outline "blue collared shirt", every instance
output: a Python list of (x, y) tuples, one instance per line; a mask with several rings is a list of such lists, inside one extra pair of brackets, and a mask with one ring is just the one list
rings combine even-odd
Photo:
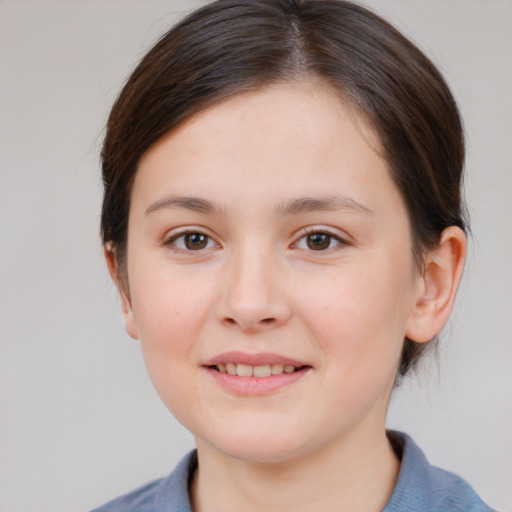
[[(399, 476), (392, 495), (382, 512), (492, 512), (492, 509), (485, 504), (466, 481), (454, 474), (430, 465), (424, 454), (411, 438), (405, 434), (396, 432), (387, 432), (396, 450), (402, 452)], [(197, 454), (195, 450), (185, 456), (167, 478), (154, 481), (128, 494), (116, 499), (93, 511), (94, 512), (192, 512), (188, 492), (189, 479), (197, 467)]]

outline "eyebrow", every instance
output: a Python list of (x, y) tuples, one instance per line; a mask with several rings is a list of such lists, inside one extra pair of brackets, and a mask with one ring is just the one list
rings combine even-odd
[[(319, 211), (328, 211), (343, 210), (372, 215), (374, 214), (370, 209), (350, 197), (342, 196), (330, 196), (326, 197), (306, 197), (293, 199), (289, 201), (284, 202), (275, 209), (277, 215), (282, 216), (298, 215), (310, 212)], [(145, 211), (145, 216), (162, 209), (183, 209), (205, 214), (224, 216), (226, 215), (225, 209), (221, 206), (202, 198), (195, 197), (169, 196), (152, 203)]]
[(145, 211), (145, 216), (146, 216), (155, 211), (163, 209), (183, 209), (193, 211), (198, 213), (214, 215), (225, 215), (225, 209), (203, 198), (193, 197), (169, 196), (152, 203)]
[(329, 196), (327, 197), (306, 197), (294, 199), (279, 205), (276, 209), (276, 213), (281, 216), (296, 215), (317, 211), (329, 211), (342, 210), (369, 215), (374, 215), (374, 212), (367, 207), (352, 198), (345, 196)]

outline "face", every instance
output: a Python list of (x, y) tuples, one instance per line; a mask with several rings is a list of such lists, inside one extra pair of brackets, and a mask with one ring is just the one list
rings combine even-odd
[(317, 84), (278, 85), (257, 92), (241, 94), (196, 115), (157, 142), (141, 160), (132, 190), (127, 252), (128, 297), (124, 297), (127, 329), (133, 337), (139, 338), (150, 377), (166, 406), (203, 444), (225, 454), (256, 461), (285, 461), (326, 448), (357, 434), (383, 431), (386, 409), (419, 286), (412, 257), (410, 228), (405, 206), (381, 157), (376, 152), (378, 141), (370, 129), (333, 94)]

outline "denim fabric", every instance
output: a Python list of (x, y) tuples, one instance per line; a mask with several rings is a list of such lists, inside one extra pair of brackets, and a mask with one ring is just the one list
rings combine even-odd
[[(484, 504), (466, 481), (454, 474), (430, 465), (424, 454), (408, 435), (391, 431), (387, 434), (396, 450), (402, 452), (402, 457), (399, 477), (392, 494), (383, 512), (492, 512), (491, 508)], [(188, 494), (188, 483), (190, 475), (194, 472), (197, 466), (197, 451), (192, 451), (183, 458), (172, 473), (167, 478), (154, 481), (130, 493), (108, 503), (92, 512), (192, 512)]]
[(484, 512), (493, 511), (477, 495), (470, 485), (463, 479), (454, 474), (431, 465), (421, 450), (408, 435), (391, 431), (387, 433), (391, 441), (401, 445), (403, 452), (398, 480), (391, 496), (383, 512), (402, 512), (406, 511), (423, 512)]

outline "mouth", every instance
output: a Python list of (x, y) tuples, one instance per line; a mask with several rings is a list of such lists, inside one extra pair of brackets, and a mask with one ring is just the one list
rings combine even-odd
[(301, 380), (313, 370), (312, 366), (296, 360), (270, 353), (249, 354), (238, 352), (222, 353), (206, 362), (203, 367), (214, 379), (216, 383), (226, 390), (237, 395), (248, 396), (262, 396), (272, 394)]
[(262, 378), (281, 375), (284, 374), (291, 374), (309, 367), (306, 365), (297, 366), (289, 364), (284, 364), (278, 363), (272, 364), (254, 365), (239, 363), (228, 362), (226, 363), (219, 363), (215, 365), (208, 366), (208, 368), (227, 375), (242, 377), (251, 377)]

